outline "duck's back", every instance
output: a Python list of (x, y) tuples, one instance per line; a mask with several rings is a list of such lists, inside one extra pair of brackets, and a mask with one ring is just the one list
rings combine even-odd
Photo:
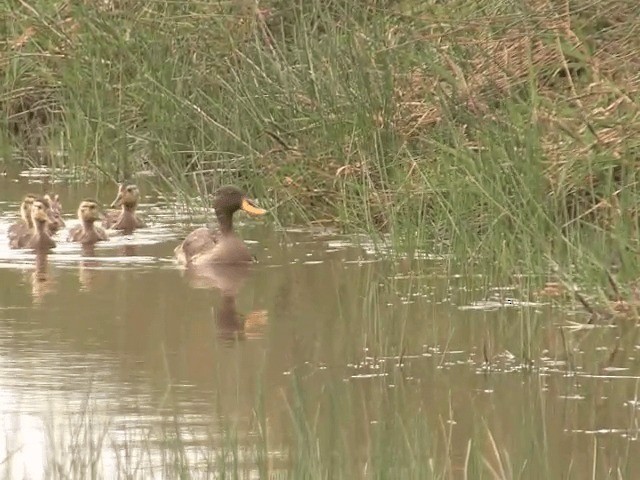
[(215, 246), (200, 253), (193, 256), (191, 262), (195, 265), (218, 264), (236, 264), (252, 262), (252, 257), (250, 251), (241, 238), (234, 234), (230, 234), (224, 236), (218, 237)]
[(114, 221), (112, 216), (105, 217), (103, 224), (104, 228), (116, 230), (122, 230), (128, 233), (132, 232), (136, 229), (145, 227), (145, 223), (133, 212), (125, 211), (120, 213), (119, 215)]
[(21, 233), (14, 233), (14, 237), (10, 237), (9, 245), (11, 249), (19, 249), (26, 248), (29, 242), (35, 233), (27, 228)]
[(194, 256), (201, 254), (214, 248), (217, 242), (217, 233), (206, 227), (201, 227), (189, 233), (182, 243), (174, 250), (174, 253), (178, 262), (182, 264), (189, 264)]
[(108, 236), (104, 229), (96, 226), (92, 229), (86, 232), (82, 225), (75, 225), (69, 232), (68, 241), (74, 242), (78, 242), (84, 244), (94, 244), (100, 241), (104, 241), (108, 240)]
[(48, 229), (51, 233), (55, 233), (66, 225), (60, 214), (55, 212), (50, 211), (48, 214), (50, 221), (48, 224)]
[(110, 229), (117, 222), (119, 218), (122, 213), (121, 210), (109, 210), (104, 213), (104, 217), (102, 221), (102, 224), (105, 229)]
[(35, 233), (29, 237), (25, 247), (31, 249), (38, 251), (46, 251), (52, 248), (56, 248), (56, 242), (49, 236), (47, 234)]
[(28, 232), (29, 228), (26, 222), (22, 218), (15, 223), (10, 226), (7, 232), (10, 243)]

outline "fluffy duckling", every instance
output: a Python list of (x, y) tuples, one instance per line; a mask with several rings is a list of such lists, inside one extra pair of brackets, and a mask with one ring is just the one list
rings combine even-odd
[(234, 186), (224, 186), (217, 190), (214, 199), (213, 204), (219, 227), (218, 231), (213, 231), (206, 227), (199, 228), (190, 233), (181, 244), (173, 251), (179, 263), (188, 265), (229, 264), (248, 262), (252, 261), (251, 253), (243, 241), (233, 230), (233, 215), (236, 211), (241, 209), (252, 215), (264, 215), (267, 211), (260, 208), (240, 190)]
[(51, 238), (48, 227), (50, 222), (48, 214), (48, 205), (45, 199), (35, 199), (31, 206), (31, 215), (32, 227), (30, 231), (20, 236), (17, 241), (15, 246), (12, 245), (12, 248), (24, 248), (36, 250), (38, 252), (44, 252), (56, 246), (55, 241)]
[(32, 194), (27, 194), (22, 201), (20, 208), (20, 213), (21, 219), (9, 227), (8, 232), (9, 243), (11, 248), (25, 248), (20, 242), (25, 242), (21, 238), (30, 233), (33, 227), (31, 212), (31, 208), (35, 200), (40, 201), (49, 218), (49, 222), (46, 223), (47, 232), (51, 235), (64, 226), (64, 222), (61, 217), (61, 207), (58, 194), (53, 197), (45, 194), (41, 199)]
[(48, 202), (49, 206), (48, 214), (50, 221), (49, 228), (51, 233), (54, 233), (61, 229), (65, 227), (65, 223), (61, 216), (62, 212), (62, 206), (58, 194), (44, 195), (44, 199)]
[(35, 195), (29, 194), (24, 197), (24, 198), (20, 206), (20, 213), (21, 219), (9, 227), (8, 232), (9, 244), (11, 248), (23, 248), (19, 246), (19, 239), (30, 231), (33, 226), (31, 215), (31, 206), (36, 199)]
[(100, 241), (108, 240), (108, 236), (104, 229), (94, 225), (95, 221), (99, 220), (101, 216), (98, 204), (94, 199), (86, 199), (81, 202), (77, 212), (78, 218), (81, 224), (75, 226), (70, 229), (68, 237), (68, 241), (74, 242), (78, 242), (84, 245), (92, 245)]
[(140, 195), (138, 187), (133, 184), (120, 183), (119, 186), (118, 195), (111, 205), (111, 208), (121, 207), (121, 211), (112, 211), (107, 213), (103, 222), (103, 227), (107, 229), (121, 230), (126, 234), (132, 233), (135, 229), (145, 227), (144, 223), (136, 214), (136, 210), (139, 200)]

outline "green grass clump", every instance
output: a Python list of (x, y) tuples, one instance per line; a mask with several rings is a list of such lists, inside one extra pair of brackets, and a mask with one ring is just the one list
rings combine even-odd
[(568, 266), (586, 252), (587, 264), (601, 265), (600, 250), (627, 252), (637, 237), (638, 70), (637, 10), (633, 2), (553, 3), (473, 2), (359, 1), (252, 2), (122, 1), (76, 4), (36, 1), (28, 5), (13, 0), (0, 7), (5, 22), (0, 28), (6, 48), (1, 56), (4, 158), (75, 169), (84, 175), (121, 176), (148, 169), (159, 176), (158, 187), (190, 195), (229, 181), (272, 199), (272, 210), (282, 222), (339, 221), (346, 229), (391, 232), (395, 241), (421, 247), (430, 242), (511, 271), (516, 260), (522, 268), (535, 268), (551, 257)]

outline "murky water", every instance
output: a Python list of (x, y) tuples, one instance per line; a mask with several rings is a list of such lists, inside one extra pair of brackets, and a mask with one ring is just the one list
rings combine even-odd
[[(145, 198), (140, 208), (150, 226), (127, 237), (114, 237), (87, 257), (60, 232), (58, 247), (39, 265), (32, 253), (8, 250), (5, 231), (16, 218), (19, 201), (26, 192), (40, 192), (38, 177), (18, 179), (1, 178), (0, 264), (0, 457), (8, 458), (0, 467), (5, 478), (178, 478), (183, 471), (197, 478), (223, 478), (235, 471), (243, 478), (265, 478), (279, 474), (293, 478), (427, 478), (442, 474), (454, 478), (508, 478), (637, 478), (640, 474), (639, 411), (640, 345), (634, 325), (577, 329), (586, 316), (529, 294), (527, 278), (514, 279), (514, 285), (494, 285), (480, 273), (461, 275), (456, 261), (425, 255), (410, 259), (377, 252), (363, 241), (320, 231), (275, 231), (260, 221), (238, 215), (237, 227), (260, 262), (250, 270), (226, 269), (195, 278), (172, 263), (172, 249), (201, 219), (188, 226), (188, 218), (154, 197)], [(114, 186), (59, 186), (68, 228), (81, 198), (98, 196), (105, 206), (113, 200)]]

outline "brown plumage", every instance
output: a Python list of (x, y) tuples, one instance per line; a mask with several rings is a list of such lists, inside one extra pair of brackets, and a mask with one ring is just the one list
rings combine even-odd
[(92, 245), (100, 241), (108, 240), (108, 236), (104, 229), (95, 225), (95, 221), (99, 220), (101, 216), (99, 210), (98, 203), (94, 200), (90, 199), (86, 199), (81, 202), (77, 212), (78, 218), (81, 223), (73, 227), (69, 230), (68, 241), (74, 242), (78, 242), (84, 245)]
[(140, 195), (137, 185), (121, 183), (119, 186), (117, 197), (112, 203), (111, 208), (121, 207), (121, 211), (109, 211), (105, 213), (105, 217), (103, 221), (103, 227), (107, 229), (121, 230), (126, 234), (132, 233), (135, 229), (144, 227), (145, 223), (136, 215), (136, 211)]
[(43, 196), (49, 205), (48, 214), (50, 221), (48, 228), (51, 233), (54, 233), (61, 229), (65, 227), (65, 223), (61, 216), (62, 210), (62, 206), (58, 194), (47, 194)]
[(191, 258), (201, 252), (208, 251), (215, 247), (217, 239), (217, 232), (205, 227), (201, 227), (189, 233), (182, 243), (174, 249), (174, 253), (179, 264), (191, 264)]
[(45, 226), (47, 232), (50, 236), (65, 225), (61, 217), (61, 206), (58, 195), (50, 196), (45, 194), (41, 199), (32, 194), (27, 194), (22, 201), (20, 208), (21, 219), (11, 225), (8, 231), (9, 244), (11, 248), (25, 248), (25, 235), (30, 234), (33, 228), (31, 213), (31, 208), (36, 199), (41, 203), (49, 219)]
[(24, 197), (24, 198), (20, 206), (20, 213), (21, 219), (19, 220), (9, 227), (8, 232), (9, 244), (11, 248), (23, 248), (20, 245), (20, 238), (32, 230), (33, 225), (31, 217), (31, 207), (36, 199), (35, 195), (29, 194)]
[(252, 257), (249, 250), (243, 241), (233, 230), (233, 215), (236, 211), (241, 209), (252, 215), (264, 215), (267, 211), (260, 208), (236, 187), (232, 186), (225, 186), (217, 190), (213, 203), (219, 227), (217, 232), (205, 227), (199, 228), (190, 233), (174, 251), (177, 261), (182, 264), (189, 265), (203, 265), (221, 263), (231, 263), (252, 262)]
[(45, 199), (38, 199), (33, 201), (31, 208), (31, 214), (32, 228), (17, 239), (15, 245), (11, 245), (12, 248), (23, 248), (36, 250), (38, 252), (43, 252), (55, 247), (56, 245), (55, 241), (51, 238), (48, 227), (50, 222), (48, 214), (48, 205)]

